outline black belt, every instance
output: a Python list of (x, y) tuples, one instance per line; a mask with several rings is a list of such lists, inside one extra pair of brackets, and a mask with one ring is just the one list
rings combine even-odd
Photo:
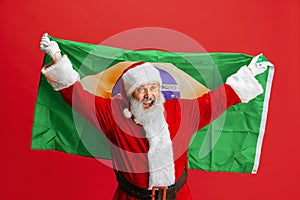
[(121, 174), (121, 173), (115, 170), (116, 178), (118, 182), (120, 188), (125, 191), (128, 195), (132, 196), (138, 199), (145, 200), (174, 200), (176, 199), (176, 195), (179, 191), (184, 185), (186, 181), (187, 177), (187, 172), (185, 168), (184, 171), (181, 176), (177, 181), (176, 183), (170, 186), (165, 187), (161, 186), (155, 186), (150, 190), (138, 187), (134, 185), (125, 179)]

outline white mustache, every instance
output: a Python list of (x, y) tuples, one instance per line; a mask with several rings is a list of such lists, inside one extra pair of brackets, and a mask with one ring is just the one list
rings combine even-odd
[(151, 98), (144, 98), (140, 101), (143, 103), (150, 102), (154, 102), (155, 100), (155, 98), (153, 97), (149, 97)]

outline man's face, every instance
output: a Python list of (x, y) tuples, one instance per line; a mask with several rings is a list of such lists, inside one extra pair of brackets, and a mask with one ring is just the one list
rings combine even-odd
[(142, 103), (144, 109), (149, 109), (153, 107), (154, 103), (158, 98), (160, 93), (160, 88), (158, 83), (154, 82), (153, 83), (149, 83), (141, 85), (137, 88), (135, 89), (133, 93), (133, 97), (139, 102)]

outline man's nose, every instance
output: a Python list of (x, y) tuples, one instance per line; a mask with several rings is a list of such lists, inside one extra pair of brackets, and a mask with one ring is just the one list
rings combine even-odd
[(150, 88), (146, 88), (145, 91), (145, 97), (147, 97), (148, 98), (152, 96), (152, 92)]

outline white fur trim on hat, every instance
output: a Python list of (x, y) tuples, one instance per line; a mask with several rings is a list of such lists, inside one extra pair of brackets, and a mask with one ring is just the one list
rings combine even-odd
[(64, 55), (61, 60), (54, 64), (48, 67), (43, 67), (42, 70), (41, 70), (47, 80), (54, 90), (58, 91), (68, 87), (72, 85), (76, 82), (80, 80), (80, 77), (78, 73), (74, 70), (70, 61), (66, 55)]
[(236, 73), (227, 78), (226, 84), (230, 85), (237, 94), (243, 103), (246, 103), (253, 99), (257, 96), (263, 93), (263, 89), (261, 85), (254, 76), (251, 71), (247, 66), (242, 66)]
[(152, 82), (158, 82), (161, 86), (162, 82), (159, 71), (150, 63), (144, 63), (142, 64), (137, 66), (131, 69), (130, 69), (125, 73), (124, 73), (122, 77), (124, 82), (125, 89), (127, 96), (130, 96), (136, 88), (143, 84), (149, 83)]

